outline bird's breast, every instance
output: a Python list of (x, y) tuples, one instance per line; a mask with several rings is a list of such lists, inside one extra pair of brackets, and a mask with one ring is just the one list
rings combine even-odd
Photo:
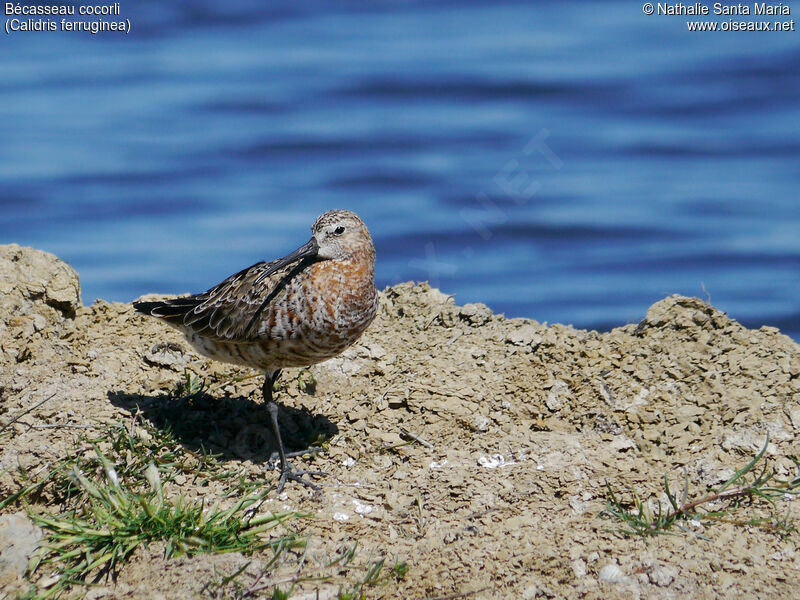
[(374, 318), (377, 310), (377, 291), (374, 285), (372, 264), (368, 261), (341, 261), (327, 260), (312, 264), (289, 282), (284, 291), (264, 313), (259, 331), (259, 338), (267, 345), (284, 340), (297, 351), (307, 350), (310, 358), (316, 357), (320, 360), (339, 354), (359, 337)]
[(304, 295), (307, 300), (307, 311), (322, 329), (338, 335), (358, 337), (375, 316), (377, 301), (377, 292), (374, 285), (372, 266), (365, 261), (357, 262), (322, 261), (311, 266), (309, 276), (304, 282)]

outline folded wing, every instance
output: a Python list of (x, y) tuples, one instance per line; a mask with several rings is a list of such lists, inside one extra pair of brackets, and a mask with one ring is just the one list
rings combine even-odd
[(309, 265), (309, 261), (303, 260), (297, 263), (286, 265), (277, 260), (270, 262), (259, 262), (233, 275), (204, 293), (161, 301), (133, 303), (138, 312), (160, 318), (177, 327), (190, 330), (206, 338), (238, 342), (253, 341), (257, 339), (259, 319), (292, 278)]

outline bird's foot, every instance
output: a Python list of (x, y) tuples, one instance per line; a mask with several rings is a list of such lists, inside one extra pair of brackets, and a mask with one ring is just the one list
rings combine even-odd
[[(314, 455), (324, 450), (320, 447), (311, 446), (305, 449), (287, 452), (285, 454), (286, 459), (301, 457), (307, 455)], [(280, 453), (276, 451), (271, 454), (267, 460), (267, 468), (271, 470), (277, 468), (280, 464)]]
[[(285, 454), (286, 458), (294, 458), (302, 456), (309, 454), (316, 454), (324, 450), (320, 447), (310, 446), (309, 447), (301, 450), (286, 452)], [(277, 452), (272, 457), (271, 455), (270, 460), (278, 460), (279, 456)]]
[(277, 494), (282, 491), (287, 481), (293, 481), (311, 489), (315, 491), (320, 491), (321, 487), (312, 481), (302, 476), (307, 475), (317, 477), (326, 476), (327, 473), (320, 471), (311, 471), (298, 469), (291, 464), (287, 462), (284, 469), (282, 469), (277, 489)]

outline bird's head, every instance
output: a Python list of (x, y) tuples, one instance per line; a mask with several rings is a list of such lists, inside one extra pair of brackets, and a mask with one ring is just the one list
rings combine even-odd
[(355, 213), (347, 210), (331, 210), (318, 217), (312, 227), (312, 241), (316, 242), (317, 248), (317, 258), (325, 260), (347, 260), (362, 252), (374, 253), (373, 243), (367, 227)]

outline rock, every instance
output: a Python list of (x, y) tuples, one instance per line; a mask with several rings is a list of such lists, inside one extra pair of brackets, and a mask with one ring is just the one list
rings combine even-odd
[[(50, 253), (12, 244), (0, 246), (0, 364), (13, 365), (35, 362), (54, 364), (64, 361), (70, 349), (67, 345), (59, 345), (53, 342), (69, 337), (75, 328), (76, 314), (80, 308), (80, 289), (78, 276), (71, 267)], [(24, 378), (16, 378), (13, 369), (0, 367), (0, 395), (3, 388), (22, 389), (28, 385)]]
[(532, 350), (537, 348), (542, 342), (543, 338), (538, 332), (537, 328), (529, 324), (525, 324), (520, 327), (510, 332), (506, 338), (506, 342), (518, 347), (530, 347)]
[(622, 435), (617, 435), (619, 436), (615, 436), (610, 445), (611, 449), (617, 452), (624, 452), (628, 450), (637, 448), (635, 442), (626, 436)]
[(702, 457), (696, 461), (694, 469), (700, 482), (710, 487), (716, 486), (729, 480), (735, 473), (734, 469), (724, 467), (719, 461), (711, 459), (707, 457)]
[(587, 566), (584, 560), (579, 558), (575, 560), (571, 563), (573, 573), (576, 578), (584, 577), (587, 573)]
[(14, 244), (0, 246), (0, 320), (14, 316), (41, 313), (41, 305), (45, 305), (57, 310), (65, 317), (72, 319), (81, 303), (79, 277), (73, 268), (52, 254), (39, 250)]
[(598, 578), (602, 581), (615, 584), (627, 582), (627, 577), (622, 572), (618, 565), (611, 563), (602, 567), (599, 573)]
[(31, 555), (38, 547), (42, 538), (42, 530), (31, 522), (22, 512), (0, 516), (0, 589), (5, 589), (17, 584), (26, 572)]
[(387, 355), (387, 351), (379, 344), (373, 340), (363, 340), (362, 345), (367, 351), (370, 357), (374, 360), (379, 360), (383, 358)]
[(789, 415), (793, 428), (796, 432), (800, 432), (800, 408), (793, 408), (789, 410)]
[(569, 387), (567, 383), (560, 380), (556, 380), (548, 394), (546, 401), (546, 405), (549, 410), (556, 413), (559, 410), (571, 399), (571, 395)]
[[(766, 432), (753, 428), (740, 431), (725, 431), (722, 436), (722, 441), (721, 446), (726, 450), (732, 450), (737, 451), (743, 454), (757, 454), (763, 446), (767, 437)], [(767, 455), (775, 455), (777, 450), (771, 441), (767, 450)]]
[(472, 416), (469, 423), (471, 429), (476, 432), (487, 432), (491, 424), (491, 420), (483, 415), (477, 414)]
[(662, 587), (669, 587), (678, 575), (678, 569), (671, 565), (655, 565), (648, 574), (649, 581), (653, 584)]
[(478, 327), (485, 324), (492, 318), (493, 314), (490, 308), (482, 303), (469, 303), (460, 308), (459, 315), (462, 319), (468, 322), (474, 327)]
[(647, 327), (660, 328), (671, 326), (678, 329), (690, 328), (694, 327), (701, 328), (718, 319), (727, 320), (725, 316), (712, 306), (697, 298), (673, 295), (652, 305), (648, 311), (646, 317), (637, 328), (637, 332)]
[(168, 342), (164, 343), (159, 343), (155, 345), (147, 352), (144, 355), (145, 360), (151, 364), (176, 369), (174, 370), (182, 371), (188, 363), (188, 358), (181, 347), (171, 343)]

